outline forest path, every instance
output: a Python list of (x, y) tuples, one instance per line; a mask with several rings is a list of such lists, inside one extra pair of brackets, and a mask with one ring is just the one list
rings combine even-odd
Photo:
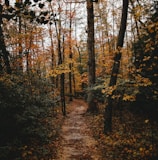
[(58, 160), (102, 160), (100, 157), (100, 153), (98, 149), (98, 145), (96, 140), (93, 137), (90, 129), (86, 123), (86, 121), (87, 115), (86, 117), (84, 113), (85, 113), (87, 109), (87, 105), (84, 101), (80, 100), (73, 100), (68, 106), (68, 107), (70, 111), (64, 121), (63, 125), (61, 129), (60, 138), (60, 147), (58, 153)]

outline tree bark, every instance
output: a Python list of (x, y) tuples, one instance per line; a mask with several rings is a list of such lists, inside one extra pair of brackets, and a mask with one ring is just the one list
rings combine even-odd
[[(70, 5), (70, 14), (69, 17), (70, 17), (69, 21), (70, 19), (69, 24), (69, 57), (71, 61), (73, 57), (72, 52), (71, 41), (72, 37), (71, 33), (72, 34), (71, 32), (72, 28), (72, 24), (71, 9), (71, 2)], [(72, 65), (73, 67), (72, 61), (69, 65), (70, 72), (69, 73), (69, 92), (70, 96), (69, 94), (70, 98), (69, 96), (69, 101), (72, 101), (73, 100), (72, 95)]]
[[(61, 51), (61, 47), (62, 49), (61, 44), (61, 16), (59, 11), (59, 19), (57, 22), (55, 18), (54, 17), (54, 22), (57, 38), (57, 42), (58, 42), (57, 46), (58, 56), (58, 65), (61, 65), (63, 63), (64, 57), (64, 48), (63, 46), (63, 51)], [(65, 74), (63, 73), (59, 76), (61, 77), (57, 76), (57, 80), (56, 87), (58, 87), (58, 82), (59, 80), (60, 88), (60, 92), (61, 104), (62, 112), (63, 116), (66, 116), (66, 110), (65, 95)], [(61, 0), (58, 0), (58, 9), (61, 10), (60, 1)], [(50, 4), (50, 6), (52, 11), (52, 13), (54, 13), (52, 8)], [(64, 42), (64, 35), (63, 37), (63, 44)], [(58, 21), (58, 25), (57, 23)]]
[(96, 78), (95, 71), (95, 53), (94, 44), (95, 46), (94, 37), (94, 17), (93, 4), (92, 0), (87, 0), (87, 18), (88, 34), (87, 42), (88, 58), (88, 86), (89, 88), (87, 102), (88, 100), (88, 107), (87, 111), (92, 113), (97, 112), (98, 109), (97, 108), (96, 102), (95, 102), (93, 93), (91, 89), (91, 87), (93, 87), (95, 83)]
[[(60, 94), (61, 100), (62, 110), (63, 116), (66, 116), (66, 111), (65, 96), (65, 75), (63, 72), (60, 76)], [(56, 28), (58, 40), (58, 60), (59, 58), (58, 63), (59, 65), (63, 63), (64, 52), (64, 50), (62, 54), (61, 47), (61, 17), (59, 20), (58, 32), (57, 29), (58, 28)], [(60, 5), (59, 3), (59, 7), (60, 9)]]
[[(119, 72), (121, 56), (122, 56), (121, 49), (123, 46), (124, 38), (126, 30), (127, 19), (128, 9), (129, 0), (123, 0), (122, 14), (120, 28), (117, 41), (117, 50), (114, 58), (114, 62), (111, 75), (109, 86), (115, 86), (117, 81), (117, 77)], [(106, 134), (112, 131), (112, 96), (111, 94), (108, 98), (108, 103), (106, 107), (105, 106), (104, 121), (104, 133)]]
[[(9, 58), (9, 53), (6, 48), (4, 37), (2, 26), (2, 13), (3, 7), (0, 3), (0, 55), (2, 58), (4, 62), (6, 68), (6, 72), (9, 74), (11, 74), (11, 68)], [(0, 66), (2, 71), (2, 64)]]
[[(60, 94), (61, 98), (62, 110), (63, 115), (66, 116), (66, 112), (65, 97), (65, 75), (63, 72), (60, 76)], [(61, 50), (61, 39), (60, 41), (61, 35), (60, 36), (61, 32), (60, 34), (61, 30), (61, 22), (59, 22), (59, 31), (58, 35), (59, 33), (58, 38), (58, 54), (59, 62), (58, 63), (59, 65), (63, 63), (63, 56)]]

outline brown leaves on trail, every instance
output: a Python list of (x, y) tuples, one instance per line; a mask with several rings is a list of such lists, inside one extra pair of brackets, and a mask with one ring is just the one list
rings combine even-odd
[(87, 125), (86, 120), (87, 117), (85, 115), (87, 109), (87, 105), (84, 101), (80, 100), (75, 100), (68, 105), (69, 111), (68, 110), (69, 113), (65, 119), (61, 129), (60, 136), (60, 149), (59, 147), (58, 152), (59, 150), (57, 160), (59, 159), (62, 160), (73, 160), (71, 159), (80, 160), (102, 160), (100, 157), (100, 153), (97, 147), (98, 145), (96, 141), (93, 137), (91, 131)]
[[(73, 100), (67, 108), (68, 115), (64, 119), (59, 111), (57, 117), (52, 119), (52, 122), (48, 121), (44, 121), (44, 123), (52, 123), (52, 134), (50, 135), (48, 143), (43, 144), (35, 141), (32, 144), (32, 146), (26, 145), (18, 149), (21, 154), (21, 159), (26, 160), (63, 160), (67, 160), (64, 154), (68, 154), (67, 157), (71, 159), (82, 160), (151, 160), (151, 159), (158, 156), (158, 130), (156, 122), (152, 122), (145, 117), (135, 115), (130, 112), (126, 109), (123, 109), (121, 115), (119, 110), (115, 109), (113, 113), (113, 132), (108, 135), (103, 135), (104, 119), (103, 114), (104, 106), (99, 105), (100, 113), (97, 115), (85, 114), (85, 110), (83, 107), (86, 103), (80, 100)], [(96, 142), (94, 142), (94, 138)], [(95, 157), (99, 157), (98, 159)]]

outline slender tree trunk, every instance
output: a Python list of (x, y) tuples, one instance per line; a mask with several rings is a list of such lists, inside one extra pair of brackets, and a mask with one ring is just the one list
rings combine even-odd
[[(25, 49), (26, 59), (26, 70), (29, 75), (29, 71), (31, 64), (30, 66), (31, 62), (30, 63), (31, 58), (30, 53), (31, 47), (33, 40), (33, 36), (32, 32), (33, 34), (33, 30), (32, 27), (29, 31), (29, 38), (28, 40), (25, 36), (25, 46), (26, 50)], [(25, 35), (28, 33), (27, 27), (27, 23), (25, 23), (24, 27), (25, 25)], [(28, 42), (28, 47), (27, 45)]]
[[(49, 26), (49, 32), (51, 44), (51, 66), (52, 70), (54, 66), (54, 60), (55, 62), (54, 57), (54, 45), (52, 33), (53, 32), (50, 24)], [(51, 79), (54, 86), (55, 82), (55, 78), (53, 77)]]
[[(124, 38), (126, 29), (127, 19), (128, 7), (129, 1), (127, 0), (123, 0), (122, 14), (120, 28), (118, 36), (117, 45), (117, 51), (114, 58), (114, 62), (111, 75), (109, 86), (115, 86), (117, 81), (117, 77), (119, 72), (121, 56), (122, 56), (121, 49), (123, 46)], [(104, 118), (105, 118), (104, 121), (104, 133), (106, 134), (112, 131), (112, 96), (111, 94), (108, 98), (108, 104), (105, 109)]]
[[(66, 116), (66, 111), (65, 96), (65, 75), (63, 72), (60, 76), (60, 95), (61, 99), (62, 111), (63, 115)], [(61, 50), (61, 20), (59, 20), (59, 28), (57, 33), (58, 41), (58, 57), (59, 59), (58, 63), (59, 65), (63, 63), (63, 56)], [(64, 52), (63, 53), (64, 55)]]
[[(19, 56), (18, 60), (18, 64), (17, 69), (19, 72), (23, 72), (23, 61), (22, 63), (23, 59), (22, 52), (23, 52), (22, 41), (22, 36), (21, 38), (22, 30), (22, 16), (20, 14), (20, 11), (19, 13), (17, 17), (18, 19), (18, 35), (19, 33), (18, 42), (18, 58)], [(18, 3), (21, 4), (23, 3), (22, 0), (19, 0)], [(20, 10), (20, 9), (19, 7), (19, 12)]]
[[(60, 76), (60, 92), (61, 102), (62, 108), (62, 112), (64, 116), (66, 115), (66, 111), (65, 98), (65, 75), (63, 72)], [(58, 38), (58, 54), (59, 62), (58, 63), (59, 65), (63, 63), (63, 58), (61, 50), (61, 43), (60, 36)], [(59, 30), (59, 35), (60, 35), (60, 31)]]
[[(58, 32), (57, 21), (55, 19), (54, 22), (57, 38), (58, 46), (58, 59), (61, 51), (59, 51), (59, 47), (61, 47), (61, 46), (60, 42), (61, 44), (60, 40), (60, 36)], [(59, 77), (58, 75), (56, 78), (56, 87), (59, 88), (58, 86), (60, 85), (58, 85)], [(60, 32), (60, 31), (59, 30), (59, 32)], [(59, 65), (59, 62), (58, 63)]]
[(88, 86), (89, 88), (87, 102), (88, 100), (88, 107), (87, 111), (93, 113), (93, 112), (97, 112), (97, 107), (96, 103), (95, 98), (91, 89), (90, 88), (94, 86), (96, 78), (95, 71), (95, 53), (94, 44), (95, 46), (94, 39), (94, 15), (93, 4), (92, 0), (87, 0), (87, 14), (88, 36), (87, 41), (88, 57)]
[[(54, 21), (55, 29), (57, 37), (58, 47), (58, 65), (62, 64), (63, 62), (64, 52), (64, 50), (62, 54), (61, 47), (61, 20), (60, 11), (59, 13), (59, 19), (58, 21), (55, 18), (55, 16), (54, 17)], [(58, 80), (60, 84), (60, 92), (61, 102), (62, 112), (64, 116), (66, 115), (66, 111), (65, 96), (65, 74), (63, 73), (59, 76), (61, 77), (57, 76), (56, 83), (56, 87), (58, 87)], [(58, 7), (59, 11), (61, 10), (60, 1), (61, 0), (58, 0)], [(51, 4), (50, 2), (50, 7), (53, 14), (55, 15), (53, 9)], [(58, 24), (57, 26), (57, 21), (58, 23)], [(60, 78), (60, 82), (59, 80)]]
[[(6, 48), (4, 37), (2, 26), (2, 10), (3, 8), (1, 4), (0, 5), (0, 55), (2, 58), (4, 62), (6, 68), (6, 72), (9, 74), (11, 74), (11, 68), (9, 58), (9, 53)], [(2, 64), (0, 64), (0, 67), (2, 71)]]
[[(53, 31), (51, 27), (51, 23), (50, 26), (49, 31), (51, 43), (51, 48), (52, 62), (52, 70), (54, 66), (55, 65), (54, 52), (54, 44), (52, 34)], [(56, 21), (55, 16), (51, 2), (51, 0), (49, 4), (50, 10), (54, 16), (54, 20), (55, 30), (57, 37), (57, 41), (58, 39), (58, 32), (57, 25)], [(58, 75), (57, 78), (52, 78), (52, 83), (56, 86), (54, 87), (58, 88)]]
[[(66, 115), (66, 110), (65, 95), (65, 74), (63, 73), (62, 72), (60, 81), (61, 87), (61, 91), (62, 105), (62, 112), (65, 117)], [(62, 39), (63, 39), (62, 43), (63, 41), (63, 49), (61, 53), (62, 64), (64, 61), (65, 57), (64, 52), (65, 54), (65, 49), (64, 45), (65, 41), (65, 36), (64, 33)]]
[[(71, 41), (72, 35), (71, 37), (72, 24), (71, 9), (71, 2), (70, 5), (70, 16), (69, 14), (70, 19), (68, 20), (70, 20), (69, 25), (69, 57), (71, 61), (72, 59), (72, 55), (73, 57), (72, 52)], [(72, 101), (73, 100), (72, 95), (72, 61), (69, 65), (70, 72), (69, 73), (69, 92), (70, 96), (69, 100)]]
[(5, 44), (4, 37), (1, 25), (0, 26), (0, 54), (1, 54), (6, 68), (6, 72), (9, 74), (11, 74), (11, 70), (9, 58), (9, 53), (6, 48)]

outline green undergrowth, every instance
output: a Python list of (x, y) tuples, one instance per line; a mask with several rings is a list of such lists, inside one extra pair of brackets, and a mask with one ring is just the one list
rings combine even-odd
[(58, 137), (58, 133), (62, 122), (62, 117), (60, 112), (59, 96), (57, 91), (52, 85), (50, 80), (42, 78), (39, 78), (36, 74), (32, 73), (32, 75), (25, 75), (21, 76), (15, 75), (1, 75), (0, 80), (0, 131), (0, 160), (31, 160), (47, 159), (55, 156), (56, 152), (56, 142), (55, 142)]

